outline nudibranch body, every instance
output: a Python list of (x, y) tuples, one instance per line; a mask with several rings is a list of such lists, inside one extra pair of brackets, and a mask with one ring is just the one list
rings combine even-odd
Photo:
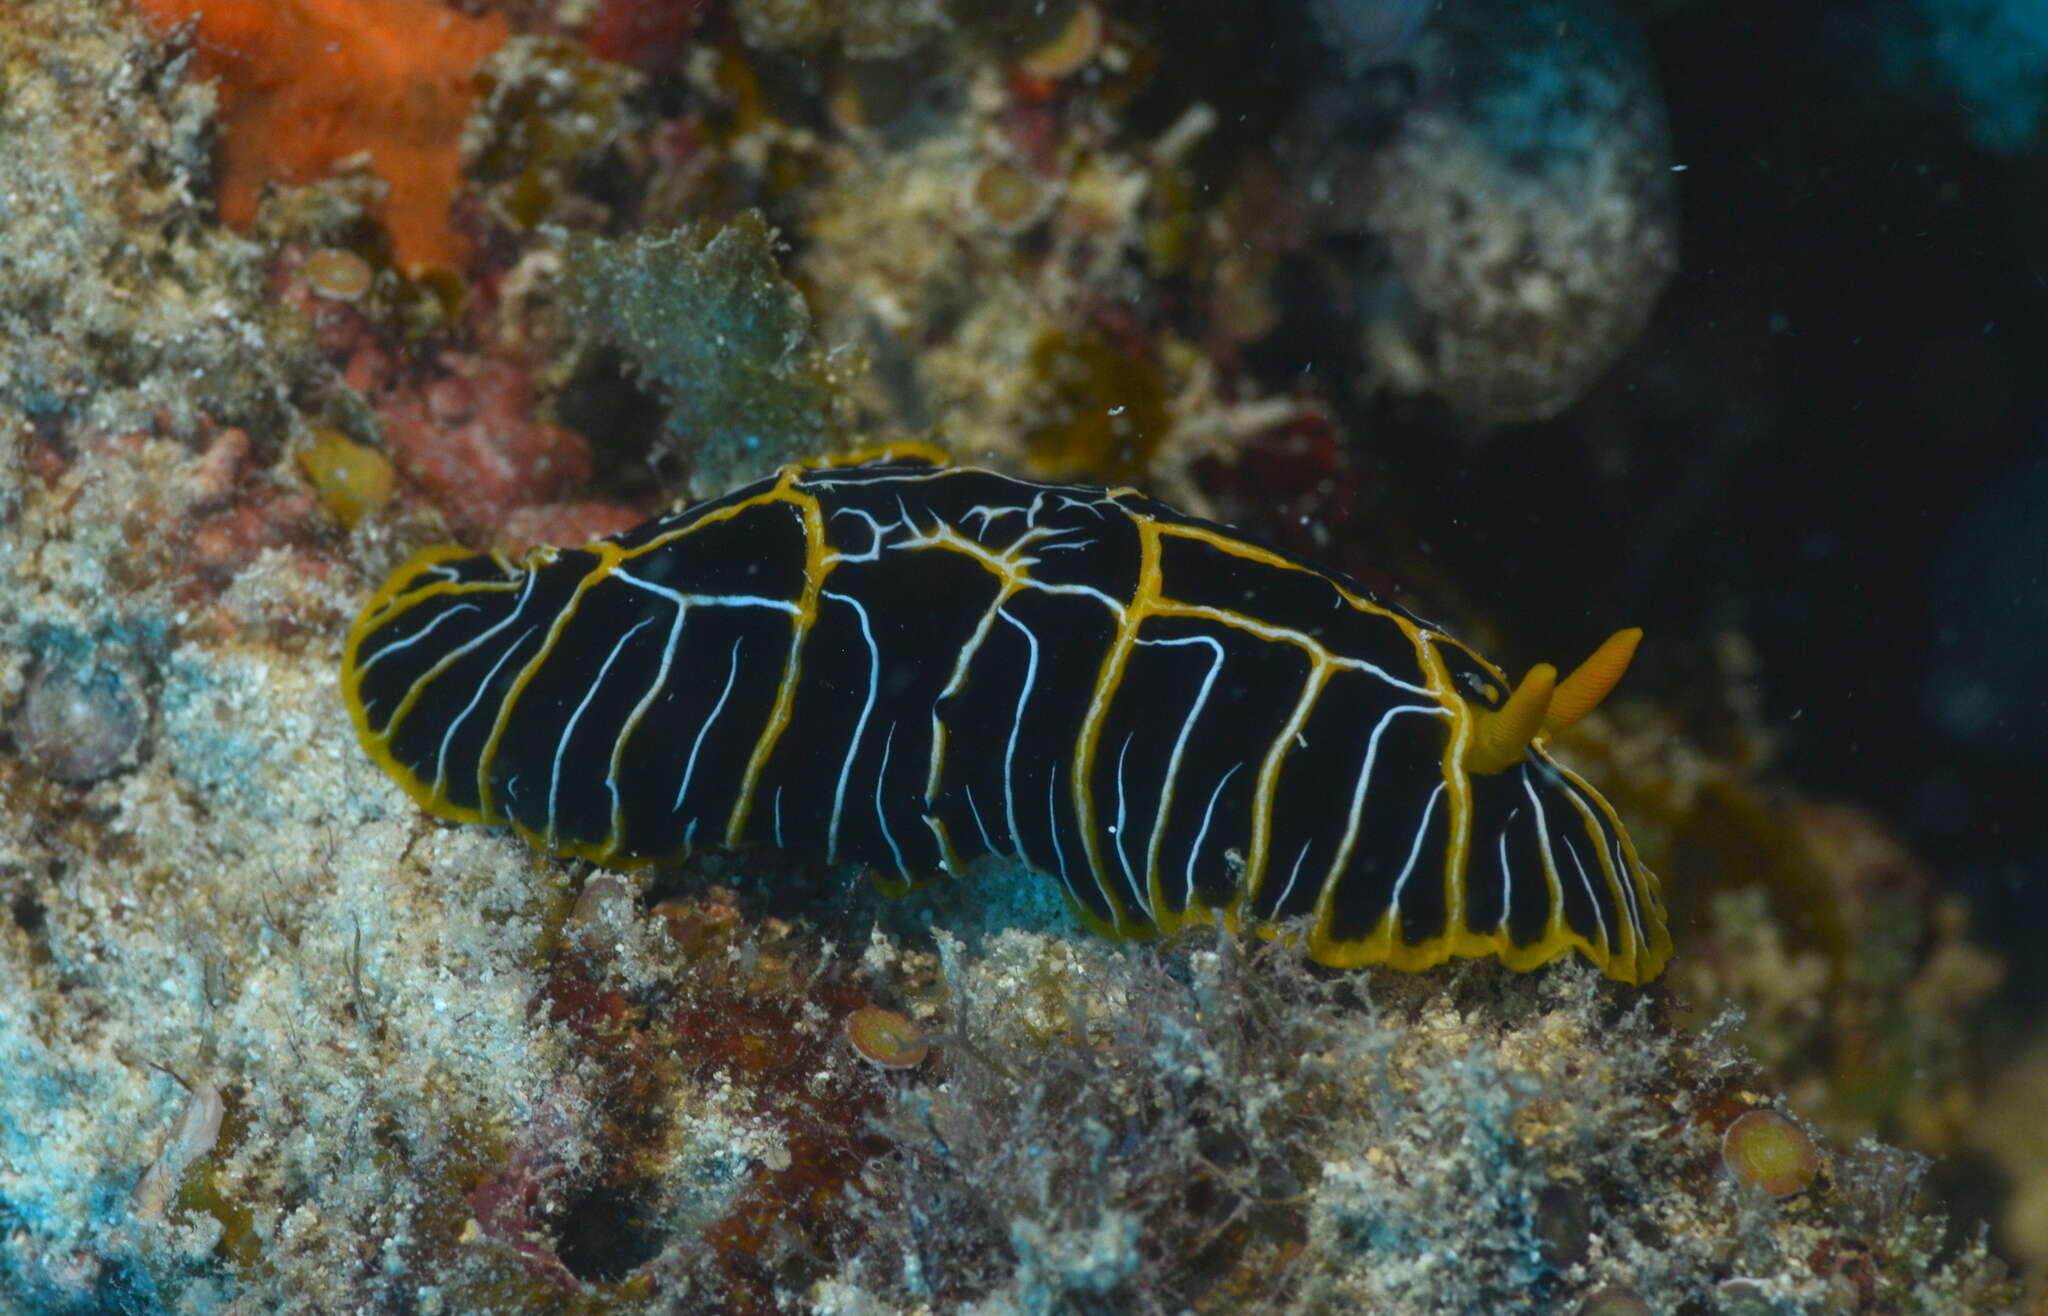
[(365, 748), (432, 814), (510, 826), (542, 850), (615, 866), (678, 858), (697, 847), (780, 846), (866, 864), (897, 889), (994, 854), (1014, 857), (1058, 882), (1081, 919), (1106, 934), (1132, 937), (1214, 924), (1300, 942), (1321, 963), (1422, 969), (1456, 956), (1490, 956), (1523, 970), (1576, 950), (1619, 981), (1650, 981), (1671, 952), (1660, 890), (1607, 801), (1546, 751), (1544, 738), (1597, 705), (1625, 669), (1638, 632), (1621, 632), (1568, 678), (1543, 665), (1512, 690), (1498, 669), (1435, 627), (1339, 576), (1124, 488), (1038, 483), (946, 464), (934, 450), (904, 444), (842, 462), (800, 466), (581, 548), (538, 548), (521, 560), (445, 546), (416, 554), (371, 600), (348, 637), (342, 685)]

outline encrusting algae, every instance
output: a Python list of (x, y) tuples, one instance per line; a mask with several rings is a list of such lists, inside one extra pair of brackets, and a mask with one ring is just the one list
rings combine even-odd
[[(1674, 730), (1669, 703), (1640, 694), (1578, 722), (1559, 749), (1615, 801), (1676, 901), (1674, 972), (1641, 990), (1570, 959), (1524, 974), (1485, 960), (1418, 973), (1323, 970), (1292, 949), (1202, 930), (1144, 945), (1090, 936), (1039, 873), (998, 861), (890, 902), (816, 859), (762, 850), (625, 875), (540, 857), (506, 834), (427, 819), (355, 746), (333, 679), (350, 619), (390, 568), (426, 542), (569, 542), (636, 523), (668, 502), (644, 458), (697, 479), (934, 425), (976, 463), (1103, 463), (1394, 576), (1421, 559), (1362, 452), (1405, 436), (1356, 432), (1317, 377), (1275, 379), (1255, 358), (1290, 315), (1285, 271), (1321, 258), (1296, 209), (1304, 176), (1235, 127), (1256, 104), (1191, 105), (1167, 76), (1204, 32), (1152, 32), (1124, 5), (1048, 6), (1070, 48), (990, 32), (984, 6), (844, 0), (631, 7), (187, 1), (16, 0), (0, 28), (0, 133), (52, 149), (0, 152), (0, 196), (15, 197), (0, 265), (0, 1145), (0, 1309), (46, 1312), (1114, 1312), (2006, 1312), (2024, 1308), (1980, 1237), (1926, 1207), (1927, 1165), (1868, 1136), (1960, 1129), (1968, 1017), (1997, 972), (1912, 865), (1857, 861), (1838, 873), (1788, 854), (1882, 831), (1764, 793), (1753, 762)], [(617, 121), (564, 124), (535, 170), (506, 122), (479, 129), (512, 204), (457, 208), (473, 69), (513, 40), (591, 45), (637, 66), (594, 101), (550, 72), (582, 65), (547, 46), (495, 96), (505, 115), (576, 115), (623, 87)], [(650, 350), (623, 312), (601, 327), (573, 269), (611, 260), (617, 289), (716, 311)], [(967, 180), (998, 159), (1035, 184), (1006, 224), (975, 215)], [(752, 394), (807, 381), (757, 454), (742, 423)], [(900, 93), (841, 123), (826, 104), (859, 79)], [(440, 300), (401, 275), (461, 265), (469, 296)], [(315, 181), (361, 154), (389, 196)], [(1755, 871), (1799, 879), (1771, 902), (1737, 897)], [(1033, 350), (1086, 343), (1085, 379)], [(694, 395), (678, 360), (732, 372)], [(1414, 579), (1487, 598), (1439, 564)], [(326, 114), (299, 149), (286, 122)]]
[(377, 210), (388, 230), (395, 260), (407, 272), (465, 265), (471, 247), (450, 222), (449, 207), (461, 181), (460, 136), (474, 97), (472, 78), (479, 63), (503, 42), (510, 29), (498, 14), (474, 19), (433, 0), (134, 0), (161, 32), (181, 31), (191, 23), (199, 76), (218, 79), (222, 137), (217, 198), (223, 221), (241, 230), (253, 223), (266, 185), (314, 182), (361, 154), (389, 191)]

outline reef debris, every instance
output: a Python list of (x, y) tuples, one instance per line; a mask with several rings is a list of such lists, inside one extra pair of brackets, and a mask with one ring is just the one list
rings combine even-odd
[[(0, 30), (0, 63), (8, 85), (0, 104), (0, 174), (7, 238), (0, 248), (0, 341), (0, 408), (59, 435), (58, 420), (111, 435), (160, 424), (190, 435), (203, 415), (232, 414), (241, 425), (275, 423), (288, 412), (284, 397), (291, 356), (262, 326), (258, 263), (249, 244), (209, 224), (206, 203), (212, 98), (203, 86), (181, 78), (182, 64), (137, 30), (131, 15), (97, 6), (27, 3), (10, 6)], [(49, 449), (60, 458), (68, 443), (60, 437)]]
[(1677, 261), (1675, 184), (1665, 112), (1646, 50), (1626, 19), (1593, 5), (1557, 2), (1525, 5), (1487, 1), (1440, 8), (1414, 39), (1415, 98), (1386, 142), (1369, 146), (1356, 204), (1388, 264), (1363, 279), (1364, 353), (1377, 377), (1401, 392), (1431, 392), (1459, 411), (1495, 424), (1545, 418), (1576, 401), (1638, 335)]

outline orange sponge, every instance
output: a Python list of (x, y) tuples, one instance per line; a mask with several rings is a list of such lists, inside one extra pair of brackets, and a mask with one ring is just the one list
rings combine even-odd
[(218, 204), (224, 221), (239, 228), (251, 222), (265, 181), (303, 183), (326, 175), (338, 160), (368, 151), (372, 170), (390, 187), (382, 212), (397, 263), (409, 272), (431, 264), (460, 265), (469, 248), (449, 226), (448, 205), (460, 181), (459, 136), (473, 99), (472, 75), (477, 64), (505, 40), (508, 30), (500, 15), (470, 18), (431, 0), (135, 0), (142, 13), (164, 30), (195, 16), (199, 71), (219, 79), (220, 113), (224, 127)]

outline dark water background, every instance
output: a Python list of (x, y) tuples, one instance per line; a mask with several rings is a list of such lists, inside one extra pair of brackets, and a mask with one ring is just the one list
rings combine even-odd
[[(1922, 0), (1853, 4), (1648, 0), (1618, 7), (1645, 35), (1668, 105), (1679, 175), (1681, 262), (1645, 334), (1589, 396), (1552, 421), (1484, 435), (1431, 406), (1338, 397), (1339, 422), (1367, 445), (1362, 460), (1400, 484), (1453, 576), (1484, 596), (1512, 643), (1495, 656), (1517, 670), (1535, 657), (1584, 654), (1618, 624), (1642, 624), (1650, 635), (1628, 686), (1680, 702), (1705, 679), (1716, 637), (1734, 630), (1755, 646), (1765, 722), (1779, 745), (1769, 773), (1814, 794), (1858, 801), (1902, 832), (1944, 886), (1969, 895), (1979, 936), (2011, 956), (2013, 1000), (2048, 999), (2048, 959), (2036, 950), (2048, 922), (2048, 671), (2048, 7), (2037, 0)], [(1312, 45), (1278, 24), (1265, 45), (1190, 43), (1186, 73), (1233, 116), (1282, 123), (1316, 78)], [(1278, 346), (1275, 370), (1355, 371), (1355, 338), (1305, 331)], [(2032, 32), (2039, 59), (1995, 32), (2000, 22)]]
[[(1893, 7), (1764, 3), (1693, 5), (1645, 27), (1666, 91), (1682, 178), (1682, 264), (1644, 340), (1601, 389), (1558, 427), (1597, 428), (1619, 413), (1643, 456), (1617, 509), (1612, 607), (1658, 636), (1644, 671), (1651, 681), (1728, 624), (1755, 642), (1768, 723), (1781, 738), (1781, 771), (1806, 789), (1863, 801), (1903, 831), (1944, 882), (1972, 897), (1980, 935), (2012, 955), (2015, 992), (2037, 1001), (2048, 987), (2039, 938), (2048, 925), (2048, 670), (2048, 129), (2037, 123), (2031, 149), (1988, 150), (1980, 115), (1938, 79), (1889, 76), (1886, 48), (1911, 37), (1944, 38)], [(1507, 532), (1553, 542), (1597, 521), (1558, 513)], [(1482, 486), (1538, 477), (1511, 460), (1458, 473)], [(1502, 561), (1523, 564), (1530, 595), (1556, 588), (1526, 567), (1541, 555), (1508, 551)]]

